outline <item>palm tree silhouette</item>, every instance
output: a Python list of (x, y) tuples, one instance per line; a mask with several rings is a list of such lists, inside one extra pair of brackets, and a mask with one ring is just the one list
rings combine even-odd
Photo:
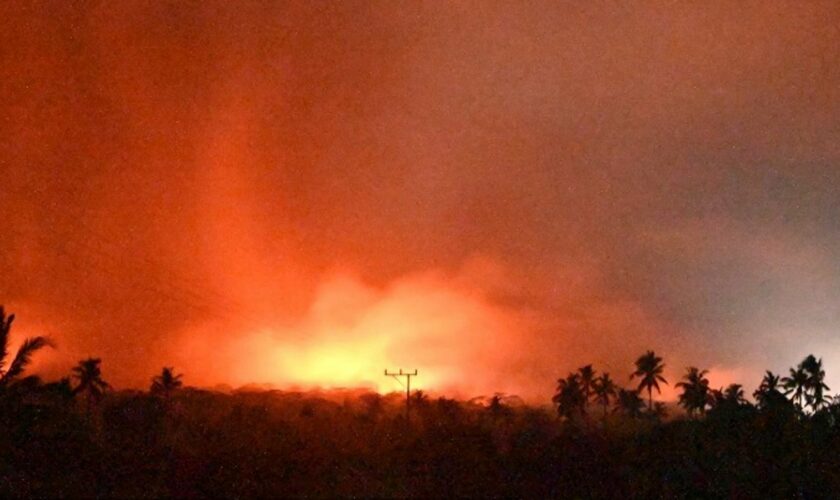
[(638, 390), (626, 389), (618, 389), (617, 398), (617, 407), (613, 410), (617, 412), (619, 411), (633, 418), (638, 418), (641, 414), (644, 404), (644, 403), (639, 394)]
[(74, 394), (87, 393), (88, 410), (90, 410), (92, 404), (99, 400), (110, 385), (102, 379), (100, 365), (102, 360), (98, 358), (88, 358), (88, 359), (80, 361), (78, 365), (72, 369), (73, 375), (78, 381), (78, 385), (74, 390)]
[(743, 388), (740, 384), (732, 383), (726, 387), (711, 391), (712, 397), (712, 408), (717, 411), (730, 412), (748, 404), (744, 396)]
[(33, 354), (44, 347), (53, 345), (47, 337), (38, 336), (25, 339), (23, 343), (18, 350), (7, 370), (4, 371), (5, 364), (8, 354), (8, 343), (11, 326), (15, 318), (15, 314), (6, 315), (4, 308), (0, 305), (0, 388), (9, 386), (21, 381), (19, 378), (30, 362)]
[(655, 387), (658, 393), (660, 392), (659, 381), (667, 385), (667, 381), (662, 375), (664, 369), (664, 365), (661, 358), (655, 355), (654, 351), (647, 351), (644, 355), (640, 356), (635, 362), (636, 370), (630, 377), (631, 380), (636, 377), (641, 377), (638, 387), (639, 390), (646, 389), (648, 393), (649, 399), (648, 409), (651, 413), (653, 409), (652, 391)]
[(781, 377), (768, 370), (766, 371), (761, 383), (753, 394), (757, 402), (759, 408), (763, 409), (771, 407), (782, 399), (786, 399), (779, 389), (781, 386)]
[(607, 410), (611, 400), (616, 397), (616, 391), (617, 387), (607, 372), (603, 374), (595, 380), (594, 387), (594, 393), (597, 401), (603, 405), (603, 415), (606, 419)]
[(731, 383), (723, 392), (723, 396), (724, 400), (732, 404), (741, 405), (747, 402), (744, 396), (744, 392), (741, 384)]
[(813, 355), (808, 355), (800, 364), (801, 369), (807, 374), (807, 379), (806, 386), (807, 390), (806, 397), (807, 404), (811, 407), (814, 412), (818, 411), (822, 405), (826, 404), (829, 400), (824, 391), (830, 390), (828, 386), (824, 383), (825, 373), (822, 366), (822, 359), (818, 359)]
[(800, 365), (796, 369), (790, 368), (788, 377), (783, 378), (781, 381), (785, 390), (785, 395), (790, 395), (795, 402), (798, 409), (802, 411), (802, 399), (807, 393), (809, 381), (809, 376), (800, 363)]
[(686, 374), (681, 382), (677, 383), (675, 386), (684, 390), (679, 396), (679, 404), (688, 411), (689, 416), (693, 416), (697, 413), (701, 414), (705, 413), (706, 407), (709, 402), (710, 395), (709, 386), (709, 381), (706, 377), (708, 370), (701, 370), (696, 367), (689, 367)]
[(578, 372), (580, 376), (580, 383), (586, 403), (590, 401), (594, 386), (594, 382), (596, 377), (596, 373), (592, 364), (590, 364), (579, 368)]
[(160, 375), (153, 377), (150, 389), (150, 393), (162, 395), (167, 398), (175, 391), (184, 385), (181, 380), (182, 374), (174, 375), (174, 367), (164, 367), (162, 370)]
[(581, 386), (580, 375), (577, 373), (571, 373), (564, 379), (562, 378), (558, 380), (557, 391), (552, 399), (557, 406), (557, 410), (559, 415), (570, 419), (576, 412), (581, 410), (585, 404), (585, 396)]
[(781, 377), (768, 369), (765, 373), (759, 386), (754, 393), (754, 397), (759, 400), (767, 394), (774, 391), (780, 392), (779, 391)]

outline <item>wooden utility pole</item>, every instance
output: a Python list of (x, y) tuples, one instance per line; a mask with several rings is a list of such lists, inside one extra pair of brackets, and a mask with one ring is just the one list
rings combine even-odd
[(385, 376), (391, 376), (401, 384), (403, 383), (399, 379), (399, 377), (406, 377), (406, 383), (405, 385), (406, 389), (406, 423), (410, 422), (410, 381), (412, 376), (417, 376), (418, 372), (416, 368), (413, 372), (404, 372), (402, 368), (397, 372), (389, 372), (386, 368), (384, 372)]

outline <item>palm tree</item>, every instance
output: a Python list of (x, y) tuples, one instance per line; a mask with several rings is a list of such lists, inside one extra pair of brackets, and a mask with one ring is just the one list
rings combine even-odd
[(631, 380), (635, 377), (640, 377), (641, 379), (638, 386), (638, 390), (646, 389), (649, 397), (649, 411), (653, 411), (652, 391), (655, 387), (658, 393), (660, 392), (659, 381), (667, 385), (667, 381), (662, 375), (664, 369), (664, 365), (661, 358), (655, 355), (654, 351), (647, 351), (644, 355), (640, 356), (635, 362), (636, 370), (631, 376)]
[(732, 412), (748, 404), (744, 396), (743, 387), (739, 384), (733, 383), (724, 388), (711, 391), (712, 397), (712, 408), (719, 412)]
[(640, 416), (644, 405), (644, 403), (639, 394), (638, 390), (626, 389), (618, 389), (617, 398), (617, 407), (613, 410), (617, 412), (619, 411), (630, 417), (636, 418)]
[(795, 402), (798, 409), (802, 411), (802, 399), (807, 393), (809, 381), (809, 376), (800, 363), (800, 366), (795, 369), (790, 368), (788, 377), (783, 378), (781, 381), (785, 390), (785, 395), (792, 395), (792, 398)]
[(781, 377), (768, 370), (766, 371), (761, 383), (753, 394), (760, 409), (766, 409), (779, 403), (782, 399), (787, 400), (779, 389), (781, 386)]
[(558, 414), (563, 417), (570, 418), (578, 411), (581, 411), (585, 404), (585, 397), (582, 388), (579, 374), (575, 373), (571, 373), (564, 379), (559, 379), (556, 393), (552, 400), (557, 406)]
[(774, 391), (779, 392), (781, 376), (775, 374), (768, 369), (765, 373), (759, 386), (753, 394), (756, 400), (760, 402), (769, 394)]
[(88, 409), (89, 411), (92, 404), (100, 399), (106, 390), (110, 389), (110, 385), (101, 378), (101, 368), (100, 370), (101, 359), (97, 358), (88, 358), (88, 359), (80, 361), (78, 365), (72, 369), (73, 375), (78, 381), (78, 385), (74, 390), (74, 394), (87, 392)]
[(594, 387), (594, 382), (596, 377), (596, 373), (591, 364), (579, 368), (578, 372), (580, 376), (581, 389), (582, 389), (586, 403), (589, 403)]
[(168, 398), (170, 394), (180, 388), (183, 384), (181, 380), (182, 374), (175, 375), (173, 367), (164, 367), (160, 375), (153, 377), (150, 392), (154, 394), (158, 394), (162, 395), (166, 398)]
[(823, 369), (821, 359), (817, 359), (812, 355), (808, 355), (800, 364), (801, 369), (807, 373), (808, 379), (806, 384), (807, 388), (806, 398), (807, 404), (811, 406), (814, 412), (818, 411), (822, 405), (826, 404), (829, 400), (825, 393), (830, 388), (824, 383), (825, 373)]
[(11, 326), (15, 318), (15, 314), (6, 315), (4, 308), (0, 305), (0, 388), (9, 386), (21, 380), (19, 378), (30, 362), (33, 354), (44, 347), (53, 345), (47, 337), (38, 336), (25, 339), (23, 343), (18, 350), (7, 370), (4, 371), (5, 364), (8, 354), (8, 343)]
[(735, 405), (742, 405), (747, 403), (742, 386), (741, 384), (732, 383), (722, 392), (724, 400)]
[(710, 397), (709, 385), (709, 381), (706, 377), (708, 370), (701, 370), (696, 367), (689, 367), (686, 374), (681, 382), (677, 383), (676, 387), (683, 389), (683, 393), (679, 395), (679, 403), (692, 417), (695, 413), (704, 414)]
[(594, 393), (597, 401), (602, 404), (604, 418), (606, 418), (607, 413), (607, 409), (610, 403), (611, 399), (615, 398), (617, 387), (607, 372), (603, 374), (595, 380), (594, 389)]

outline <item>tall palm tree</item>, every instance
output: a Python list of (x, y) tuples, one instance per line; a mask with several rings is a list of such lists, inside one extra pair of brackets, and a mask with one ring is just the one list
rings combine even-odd
[(570, 418), (578, 411), (582, 411), (585, 404), (585, 397), (582, 388), (579, 374), (575, 373), (570, 373), (566, 378), (562, 378), (558, 380), (557, 390), (553, 398), (553, 402), (557, 405), (558, 414), (563, 417)]
[(160, 375), (153, 377), (150, 392), (154, 394), (160, 394), (167, 398), (172, 393), (184, 385), (181, 380), (182, 374), (174, 375), (174, 367), (164, 367)]
[(696, 367), (689, 367), (686, 374), (681, 382), (677, 383), (676, 387), (680, 388), (684, 391), (679, 395), (679, 403), (692, 417), (695, 413), (704, 414), (710, 397), (708, 374), (708, 370), (701, 370)]
[(78, 365), (72, 369), (73, 375), (78, 381), (78, 385), (74, 390), (74, 394), (87, 393), (88, 409), (90, 409), (91, 405), (100, 399), (106, 390), (110, 389), (110, 385), (102, 379), (100, 365), (102, 360), (98, 358), (88, 358), (88, 359), (80, 361)]
[(579, 368), (578, 372), (580, 376), (580, 382), (586, 403), (589, 403), (594, 387), (596, 373), (592, 364), (590, 364)]
[(653, 351), (647, 351), (644, 355), (640, 356), (635, 362), (636, 370), (631, 376), (631, 380), (636, 377), (640, 377), (640, 381), (638, 386), (638, 390), (646, 389), (649, 397), (649, 411), (653, 411), (652, 391), (655, 387), (658, 393), (661, 392), (659, 382), (667, 384), (667, 380), (662, 375), (664, 368), (661, 357), (656, 356)]
[(0, 388), (9, 386), (19, 381), (21, 375), (29, 364), (34, 353), (46, 346), (53, 346), (47, 337), (38, 336), (25, 339), (8, 367), (8, 369), (4, 370), (7, 357), (9, 353), (8, 348), (9, 336), (12, 324), (15, 318), (14, 314), (6, 315), (4, 308), (0, 305)]
[(626, 389), (618, 389), (617, 398), (617, 405), (614, 411), (619, 412), (631, 417), (636, 418), (640, 416), (644, 405), (644, 403), (639, 394), (638, 390)]
[(606, 418), (607, 410), (611, 400), (615, 398), (617, 387), (614, 382), (610, 377), (608, 373), (603, 373), (601, 376), (595, 379), (594, 390), (595, 397), (598, 402), (602, 404), (604, 418)]
[(825, 373), (822, 366), (822, 359), (816, 359), (814, 355), (809, 355), (800, 363), (800, 367), (804, 370), (808, 377), (806, 385), (807, 389), (806, 398), (807, 404), (810, 405), (814, 412), (818, 411), (824, 404), (828, 403), (829, 399), (824, 392), (831, 389), (824, 383)]
[(802, 410), (803, 407), (802, 402), (803, 397), (807, 394), (809, 381), (809, 376), (800, 363), (796, 369), (790, 368), (788, 377), (784, 377), (781, 381), (785, 390), (785, 395), (790, 395), (795, 402), (798, 409)]

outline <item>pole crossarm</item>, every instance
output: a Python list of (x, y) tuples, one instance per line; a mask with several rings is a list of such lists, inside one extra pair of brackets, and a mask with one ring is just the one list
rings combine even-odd
[[(384, 375), (393, 377), (397, 381), (406, 388), (406, 422), (410, 422), (410, 385), (411, 377), (419, 375), (417, 368), (412, 371), (405, 371), (401, 368), (396, 372), (389, 371), (388, 369), (384, 369)], [(407, 383), (402, 384), (401, 377), (405, 377)]]

